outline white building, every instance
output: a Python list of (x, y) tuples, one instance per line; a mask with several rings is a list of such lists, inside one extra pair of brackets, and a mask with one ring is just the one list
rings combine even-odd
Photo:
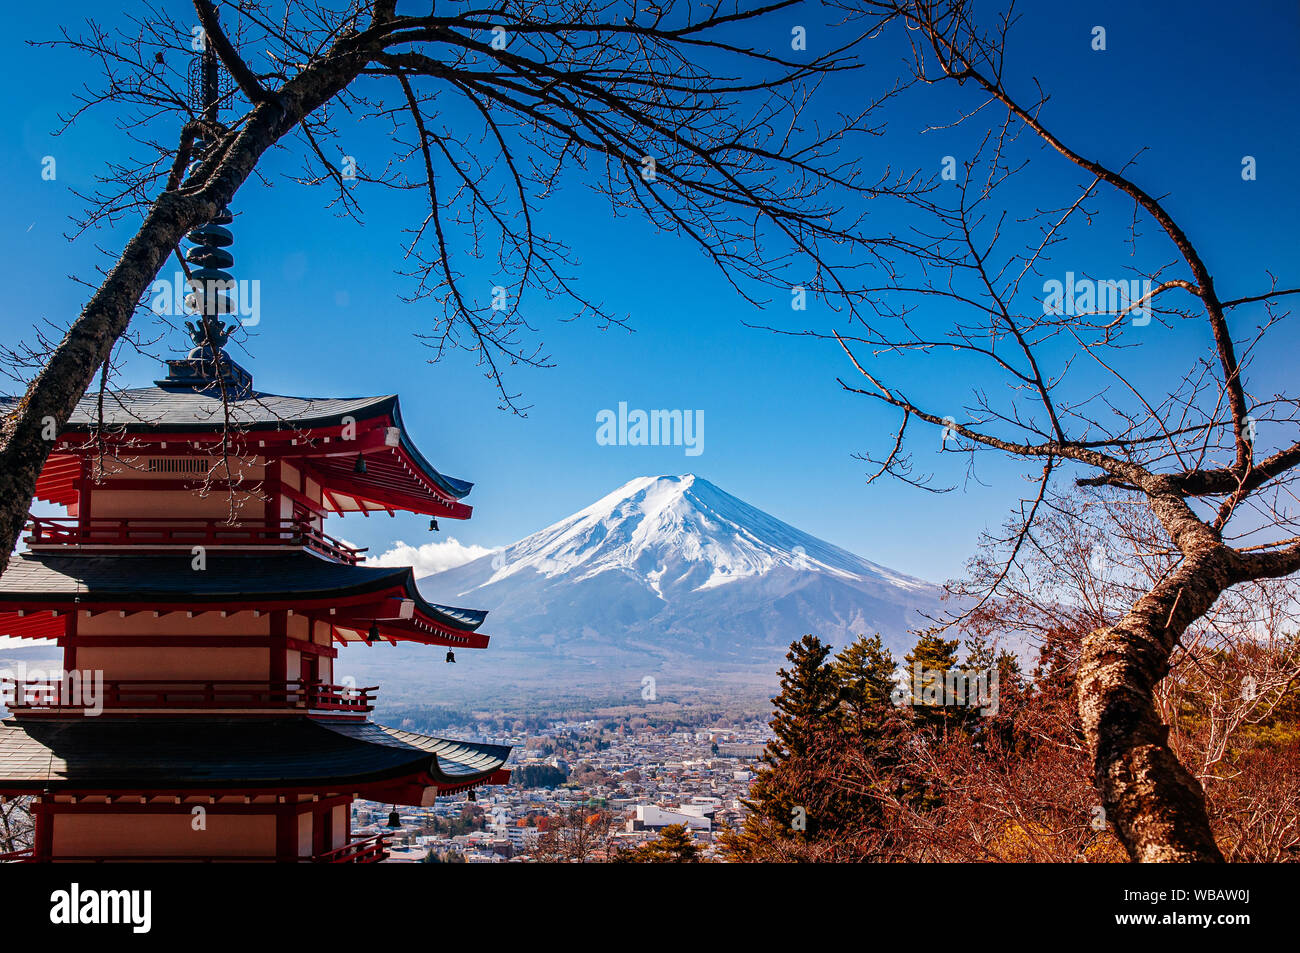
[(522, 827), (510, 827), (505, 830), (512, 848), (516, 851), (530, 851), (536, 848), (540, 831), (536, 828)]
[(716, 805), (689, 804), (678, 810), (667, 810), (654, 805), (637, 805), (635, 818), (629, 821), (628, 831), (647, 830), (658, 830), (669, 826), (682, 824), (693, 830), (711, 831)]

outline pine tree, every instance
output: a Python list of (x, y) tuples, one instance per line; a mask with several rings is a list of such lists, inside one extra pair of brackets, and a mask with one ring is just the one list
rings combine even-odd
[(982, 686), (989, 698), (989, 703), (1000, 711), (1003, 701), (1013, 702), (1020, 698), (1025, 686), (1025, 681), (1019, 660), (1011, 651), (1000, 649), (996, 640), (991, 643), (980, 634), (976, 633), (966, 639), (967, 650), (965, 667), (970, 678), (983, 678)]
[(837, 708), (839, 700), (839, 686), (835, 671), (826, 663), (832, 647), (809, 633), (799, 642), (793, 643), (787, 657), (792, 666), (778, 670), (782, 692), (772, 700), (775, 711), (771, 726), (776, 737), (769, 745), (763, 759), (770, 765), (775, 765), (780, 759), (806, 753), (811, 733)]
[(880, 717), (892, 707), (892, 696), (896, 686), (895, 679), (896, 663), (878, 634), (869, 638), (861, 635), (837, 655), (831, 666), (840, 685), (841, 715), (846, 727), (859, 734), (870, 724), (878, 723)]
[(945, 680), (950, 673), (958, 669), (958, 639), (946, 640), (933, 631), (921, 634), (912, 650), (905, 657), (907, 682), (914, 716), (922, 725), (940, 730), (947, 730), (951, 725), (965, 720), (959, 709), (946, 705)]
[(745, 803), (750, 811), (740, 831), (723, 831), (718, 842), (728, 857), (741, 861), (800, 860), (860, 860), (878, 857), (889, 836), (884, 823), (884, 802), (898, 798), (917, 804), (924, 795), (924, 786), (909, 775), (905, 761), (912, 736), (911, 722), (892, 702), (895, 663), (879, 637), (861, 637), (829, 661), (830, 647), (807, 635), (787, 654), (792, 666), (780, 672), (782, 692), (773, 702), (777, 712), (772, 723), (775, 735)]
[(700, 850), (691, 838), (685, 824), (677, 824), (664, 827), (655, 840), (630, 849), (620, 850), (614, 859), (618, 862), (647, 863), (698, 863)]
[(827, 661), (832, 647), (810, 634), (793, 643), (786, 657), (791, 666), (779, 670), (781, 692), (772, 701), (775, 713), (770, 724), (775, 736), (762, 756), (766, 766), (760, 769), (750, 788), (750, 797), (744, 802), (751, 812), (743, 833), (736, 835), (737, 855), (744, 851), (758, 853), (758, 844), (791, 839), (802, 839), (816, 819), (808, 820), (811, 804), (824, 799), (818, 783), (809, 787), (808, 754), (822, 744), (826, 733), (834, 728), (840, 699), (840, 684), (833, 666)]
[[(939, 686), (942, 687), (942, 675), (958, 666), (958, 640), (945, 640), (935, 633), (922, 633), (911, 651), (905, 655), (906, 672), (908, 688), (912, 695), (912, 705), (923, 706), (934, 700), (926, 689), (925, 677), (932, 673), (938, 673), (940, 678)], [(916, 673), (919, 667), (920, 673), (919, 679)]]

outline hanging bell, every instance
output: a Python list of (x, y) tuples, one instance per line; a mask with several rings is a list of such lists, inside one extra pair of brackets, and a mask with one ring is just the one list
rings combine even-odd
[(436, 518), (431, 518), (429, 526), (429, 530), (432, 532), (439, 532), (439, 527), (438, 522)]
[(380, 634), (376, 623), (372, 622), (367, 635), (366, 640), (367, 642), (372, 644), (379, 640)]
[(359, 454), (354, 465), (354, 473), (363, 475), (367, 473), (367, 466), (363, 456)]
[(394, 808), (388, 815), (387, 827), (391, 829), (400, 828), (401, 824), (399, 814)]
[(453, 651), (449, 650), (446, 655), (445, 661), (448, 663), (455, 663), (456, 660)]

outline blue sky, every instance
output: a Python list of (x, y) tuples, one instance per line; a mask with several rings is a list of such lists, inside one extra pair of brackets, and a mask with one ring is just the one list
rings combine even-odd
[[(430, 305), (401, 303), (401, 230), (422, 215), (410, 198), (360, 194), (369, 214), (364, 228), (333, 215), (319, 194), (278, 179), (271, 190), (251, 181), (236, 198), (236, 276), (262, 278), (262, 319), (240, 359), (263, 391), (312, 395), (401, 394), (405, 419), (417, 443), (442, 471), (474, 481), (475, 518), (467, 524), (444, 523), (444, 534), (484, 546), (502, 545), (567, 515), (640, 474), (694, 472), (798, 527), (895, 569), (938, 580), (958, 573), (982, 529), (998, 526), (1025, 489), (1017, 469), (989, 458), (979, 465), (980, 482), (966, 482), (964, 460), (940, 456), (937, 432), (914, 444), (917, 467), (963, 487), (939, 497), (887, 480), (864, 486), (867, 465), (851, 458), (854, 451), (886, 449), (896, 415), (841, 391), (834, 378), (851, 372), (837, 348), (744, 327), (773, 318), (739, 300), (694, 247), (660, 235), (571, 189), (563, 203), (547, 209), (548, 225), (574, 248), (582, 291), (630, 318), (634, 333), (571, 321), (558, 303), (530, 312), (557, 367), (513, 372), (509, 381), (531, 408), (524, 419), (499, 411), (493, 388), (467, 354), (455, 353), (436, 366), (412, 335), (432, 325)], [(1008, 73), (1021, 90), (1034, 75), (1053, 96), (1044, 118), (1081, 152), (1117, 165), (1145, 146), (1134, 177), (1165, 202), (1207, 258), (1224, 297), (1261, 292), (1270, 266), (1284, 284), (1300, 284), (1295, 227), (1300, 218), (1295, 92), (1300, 86), (1300, 16), (1294, 3), (1258, 3), (1226, 13), (1220, 4), (1037, 4), (1012, 34)], [(69, 275), (91, 279), (135, 223), (68, 242), (64, 235), (81, 204), (71, 192), (130, 146), (99, 112), (57, 140), (50, 135), (82, 84), (96, 80), (91, 64), (68, 53), (27, 47), (90, 12), (112, 25), (114, 9), (75, 1), (54, 6), (24, 5), (9, 11), (2, 49), (9, 81), (0, 87), (0, 174), (7, 186), (0, 216), (7, 304), (0, 322), (5, 341), (27, 336), (35, 322), (67, 323), (88, 295)], [(969, 133), (918, 135), (919, 128), (952, 121), (963, 102), (946, 86), (911, 96), (892, 112), (888, 139), (861, 147), (863, 165), (935, 168), (943, 154), (959, 152)], [(622, 401), (633, 407), (703, 410), (704, 453), (688, 458), (681, 447), (609, 447), (596, 444), (596, 414)], [(960, 367), (940, 357), (892, 371), (908, 393), (930, 395), (933, 406), (960, 407), (971, 383)], [(1086, 233), (1060, 268), (1129, 262), (1120, 238), (1127, 217), (1115, 203), (1102, 203), (1110, 222)], [(424, 519), (335, 519), (332, 531), (380, 551), (398, 537), (415, 544), (430, 541)], [(1153, 379), (1204, 344), (1201, 327), (1155, 332), (1139, 353)], [(887, 48), (863, 74), (828, 91), (845, 109), (864, 100), (893, 75), (895, 50)], [(1055, 156), (1039, 153), (1025, 189), (1060, 197), (1082, 177)], [(1295, 333), (1285, 327), (1255, 367), (1264, 384), (1294, 375)], [(137, 387), (159, 375), (149, 361), (131, 358), (119, 383)], [(807, 323), (828, 328), (834, 315), (814, 302)], [(1258, 180), (1241, 181), (1243, 155), (1256, 156)], [(1107, 27), (1107, 51), (1090, 50), (1090, 30)], [(58, 158), (58, 180), (42, 181), (41, 158)], [(810, 48), (834, 38), (826, 28), (809, 27)], [(773, 24), (778, 36), (803, 18), (792, 15)], [(905, 218), (885, 216), (877, 227), (907, 227)], [(267, 172), (297, 168), (286, 158), (275, 158)], [(383, 151), (383, 141), (366, 140), (357, 149)], [(173, 349), (189, 345), (172, 333)]]

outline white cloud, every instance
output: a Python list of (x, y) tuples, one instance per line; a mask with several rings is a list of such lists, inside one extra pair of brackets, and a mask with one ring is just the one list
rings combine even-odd
[(412, 566), (418, 578), (457, 567), (491, 553), (492, 549), (476, 545), (464, 545), (452, 536), (442, 541), (428, 543), (415, 547), (398, 539), (391, 549), (380, 555), (367, 558), (366, 565), (383, 567)]

